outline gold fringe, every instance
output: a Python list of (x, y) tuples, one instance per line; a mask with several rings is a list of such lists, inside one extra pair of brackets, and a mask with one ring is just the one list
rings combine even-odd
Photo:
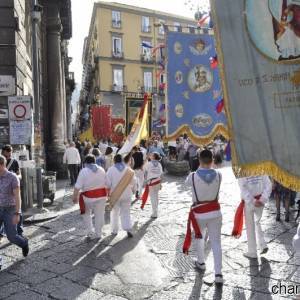
[(223, 124), (216, 124), (212, 131), (209, 135), (203, 136), (199, 136), (195, 134), (189, 126), (190, 125), (184, 124), (178, 129), (173, 133), (170, 135), (166, 136), (165, 141), (168, 141), (173, 140), (186, 133), (190, 139), (193, 143), (199, 146), (202, 145), (206, 145), (212, 142), (215, 136), (219, 134), (223, 135), (227, 140), (229, 137), (228, 132), (224, 126)]

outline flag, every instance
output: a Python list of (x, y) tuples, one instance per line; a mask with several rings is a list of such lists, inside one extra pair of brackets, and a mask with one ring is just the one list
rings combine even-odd
[(224, 1), (210, 0), (215, 26), (215, 33), (220, 68), (223, 74), (222, 78), (228, 124), (230, 131), (233, 169), (237, 177), (267, 175), (291, 190), (300, 191), (300, 156), (298, 155), (300, 147), (300, 129), (299, 125), (300, 107), (300, 91), (295, 80), (299, 75), (300, 36), (293, 21), (289, 20), (290, 14), (284, 22), (284, 30), (278, 38), (278, 23), (282, 23), (282, 18), (285, 14), (284, 3), (296, 3), (296, 1), (258, 1), (248, 0), (242, 1), (228, 0), (224, 6)]
[(218, 114), (222, 112), (224, 107), (224, 99), (221, 99), (216, 105), (216, 110)]
[(151, 49), (154, 47), (149, 44), (144, 42), (142, 42), (142, 47), (148, 48)]
[(124, 155), (130, 152), (134, 146), (138, 145), (142, 139), (147, 139), (149, 135), (148, 128), (148, 94), (144, 94), (144, 101), (139, 113), (132, 127), (131, 131), (126, 140), (126, 141), (123, 146), (119, 151), (118, 154)]
[(217, 55), (213, 56), (215, 57), (210, 57), (210, 63), (211, 69), (214, 69), (218, 67), (218, 62)]

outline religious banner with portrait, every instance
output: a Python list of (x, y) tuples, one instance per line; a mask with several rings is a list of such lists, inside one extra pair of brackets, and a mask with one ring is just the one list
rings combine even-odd
[(227, 137), (226, 122), (226, 118), (223, 110), (217, 111), (216, 107), (223, 97), (217, 64), (212, 62), (216, 62), (216, 52), (214, 42), (214, 38), (212, 34), (192, 34), (168, 31), (167, 36), (167, 139), (171, 140), (176, 138), (180, 135), (186, 133), (195, 144), (209, 144), (217, 134), (222, 134)]
[(234, 170), (237, 176), (268, 174), (286, 186), (299, 191), (300, 187), (300, 158), (298, 154), (300, 147), (300, 6), (300, 0), (247, 0), (243, 1), (227, 0), (225, 6), (223, 1), (211, 0), (212, 11), (215, 23), (218, 57), (223, 85), (224, 96), (231, 142)]

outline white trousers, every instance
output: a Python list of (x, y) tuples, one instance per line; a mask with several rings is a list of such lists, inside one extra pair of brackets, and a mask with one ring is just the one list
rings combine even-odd
[[(91, 234), (96, 233), (97, 237), (101, 237), (102, 232), (102, 228), (104, 224), (104, 219), (105, 209), (106, 199), (100, 200), (88, 200), (84, 199), (85, 207), (85, 214), (82, 215), (85, 226), (87, 233), (87, 234)], [(94, 213), (95, 221), (95, 227), (94, 227), (92, 219), (92, 213)]]
[(196, 243), (197, 259), (199, 263), (205, 263), (205, 240), (204, 240), (207, 231), (209, 240), (210, 241), (214, 259), (214, 264), (215, 274), (222, 274), (222, 257), (221, 238), (222, 216), (218, 217), (204, 220), (196, 217), (198, 225), (200, 226), (201, 232), (203, 239), (195, 239)]
[(119, 218), (120, 216), (122, 229), (125, 231), (129, 231), (132, 229), (132, 225), (130, 213), (131, 199), (129, 198), (122, 199), (122, 198), (117, 201), (112, 210), (110, 216), (111, 225), (111, 229), (113, 233), (117, 233), (119, 229)]
[(136, 169), (138, 170), (135, 170), (135, 174), (137, 181), (137, 190), (140, 197), (141, 197), (143, 188), (144, 178), (144, 171), (140, 169)]
[(251, 204), (251, 205), (246, 204), (245, 207), (245, 222), (246, 230), (248, 245), (248, 252), (251, 253), (256, 254), (257, 250), (257, 241), (258, 243), (259, 249), (262, 250), (267, 247), (267, 245), (264, 238), (264, 234), (261, 227), (260, 222), (263, 212), (264, 207), (255, 207), (255, 206)]
[(158, 198), (159, 191), (161, 187), (161, 184), (156, 184), (158, 185), (150, 186), (149, 189), (149, 194), (151, 202), (152, 208), (152, 216), (157, 217), (158, 215), (158, 206), (159, 196)]

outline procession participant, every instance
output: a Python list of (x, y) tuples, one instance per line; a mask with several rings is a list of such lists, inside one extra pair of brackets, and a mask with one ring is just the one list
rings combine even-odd
[(146, 161), (147, 157), (147, 149), (146, 142), (145, 140), (141, 140), (140, 143), (140, 149), (143, 154), (143, 160)]
[(134, 164), (133, 169), (135, 171), (136, 181), (137, 179), (137, 184), (136, 199), (138, 199), (141, 195), (143, 187), (144, 179), (144, 173), (143, 169), (144, 161), (144, 156), (142, 152), (139, 147), (135, 146), (134, 148), (133, 146), (133, 152), (132, 156), (134, 160)]
[(196, 172), (190, 173), (186, 180), (186, 184), (192, 187), (192, 198), (193, 204), (190, 211), (189, 216), (186, 236), (183, 247), (183, 252), (187, 254), (191, 244), (191, 227), (192, 225), (195, 233), (197, 257), (195, 264), (197, 268), (204, 271), (206, 269), (204, 252), (205, 244), (204, 237), (207, 231), (210, 242), (214, 258), (215, 280), (216, 283), (223, 283), (222, 268), (221, 230), (222, 222), (222, 216), (218, 199), (221, 182), (221, 174), (212, 168), (213, 158), (213, 153), (209, 150), (202, 150), (199, 156), (200, 166)]
[(121, 220), (122, 229), (127, 232), (128, 237), (132, 237), (132, 225), (130, 213), (131, 199), (132, 195), (136, 190), (136, 180), (134, 175), (134, 171), (129, 167), (125, 165), (120, 154), (117, 154), (114, 158), (114, 165), (109, 168), (106, 175), (106, 182), (107, 186), (110, 190), (109, 204), (111, 211), (111, 230), (114, 235), (118, 234), (119, 226), (119, 215)]
[(158, 211), (159, 191), (161, 188), (161, 177), (163, 173), (162, 167), (160, 163), (160, 161), (161, 157), (160, 157), (159, 153), (155, 152), (150, 154), (150, 161), (146, 163), (144, 168), (146, 179), (146, 187), (144, 192), (141, 198), (142, 202), (141, 208), (143, 209), (147, 201), (148, 197), (150, 194), (150, 198), (152, 207), (152, 213), (151, 218), (157, 218), (158, 216)]
[(113, 164), (114, 160), (114, 156), (112, 147), (108, 146), (105, 151), (105, 157), (104, 155), (105, 161), (105, 171), (107, 171)]
[[(96, 164), (96, 160), (94, 155), (90, 154), (85, 157), (85, 166), (80, 172), (75, 185), (73, 196), (73, 203), (75, 204), (79, 202), (80, 209), (83, 219), (87, 233), (87, 238), (88, 240), (101, 238), (102, 230), (104, 223), (105, 206), (107, 198), (107, 194), (105, 173), (104, 169)], [(95, 219), (95, 227), (93, 224), (92, 217), (92, 213), (94, 213)]]
[(4, 229), (6, 233), (8, 240), (22, 249), (23, 256), (26, 257), (29, 252), (28, 240), (22, 236), (18, 234), (16, 226), (19, 222), (20, 211), (21, 207), (20, 187), (20, 183), (17, 175), (13, 173), (8, 171), (6, 167), (6, 158), (0, 154), (0, 228), (3, 223), (4, 225)]
[[(245, 218), (246, 231), (248, 244), (248, 252), (244, 253), (244, 256), (248, 258), (257, 258), (257, 245), (256, 236), (258, 240), (259, 247), (261, 254), (265, 254), (268, 250), (268, 248), (264, 238), (264, 234), (261, 227), (260, 221), (262, 217), (263, 211), (265, 205), (269, 199), (272, 189), (272, 184), (268, 176), (254, 176), (241, 178), (238, 181), (240, 188), (242, 201), (239, 208), (237, 212), (244, 210)], [(238, 222), (242, 224), (242, 213), (238, 218), (236, 213), (235, 226), (232, 235), (237, 237), (241, 236), (242, 226), (237, 226)]]

